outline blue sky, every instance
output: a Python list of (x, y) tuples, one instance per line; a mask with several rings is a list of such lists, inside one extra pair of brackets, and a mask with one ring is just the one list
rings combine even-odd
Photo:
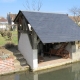
[[(43, 4), (40, 11), (45, 12), (50, 12), (57, 13), (61, 13), (70, 14), (70, 11), (69, 10), (74, 7), (80, 8), (80, 0), (42, 0), (42, 4)], [(18, 13), (19, 10), (26, 10), (26, 8), (22, 5), (24, 4), (25, 6), (26, 0), (0, 0), (0, 16), (6, 17), (8, 15), (6, 14), (10, 12), (14, 13)], [(31, 0), (27, 0), (30, 2), (31, 4)]]

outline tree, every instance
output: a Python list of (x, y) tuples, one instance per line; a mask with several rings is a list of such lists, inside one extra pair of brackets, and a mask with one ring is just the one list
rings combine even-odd
[(80, 22), (79, 19), (80, 21), (79, 17), (80, 19), (80, 8), (74, 7), (70, 9), (70, 11), (72, 14), (74, 19), (77, 24)]
[(31, 2), (28, 0), (26, 0), (26, 3), (22, 5), (28, 10), (40, 11), (40, 10), (42, 6), (42, 0), (31, 0)]

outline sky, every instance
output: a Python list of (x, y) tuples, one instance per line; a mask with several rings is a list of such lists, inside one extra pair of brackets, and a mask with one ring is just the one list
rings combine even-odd
[[(70, 9), (74, 7), (80, 8), (80, 0), (42, 0), (42, 6), (40, 10), (42, 12), (46, 12), (57, 13), (70, 14), (71, 15), (70, 13)], [(12, 12), (10, 13), (17, 14), (19, 11), (20, 10), (24, 11), (29, 9), (26, 9), (25, 5), (26, 7), (26, 0), (0, 0), (0, 16), (7, 17), (7, 13)], [(31, 1), (33, 0), (28, 0), (31, 7), (32, 3)], [(37, 1), (39, 0), (35, 0)]]

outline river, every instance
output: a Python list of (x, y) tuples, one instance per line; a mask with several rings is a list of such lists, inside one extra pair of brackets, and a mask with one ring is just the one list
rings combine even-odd
[(0, 75), (0, 80), (80, 80), (80, 62), (78, 62), (76, 63), (67, 65), (54, 68), (40, 71), (36, 72), (35, 73), (26, 71), (26, 72), (17, 73), (9, 75), (1, 76)]

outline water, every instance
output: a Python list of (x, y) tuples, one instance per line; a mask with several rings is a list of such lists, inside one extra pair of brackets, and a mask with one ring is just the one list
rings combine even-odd
[(44, 70), (37, 72), (34, 73), (30, 72), (23, 72), (9, 75), (4, 76), (0, 76), (0, 80), (80, 80), (80, 62), (78, 62), (78, 63), (66, 65), (64, 66), (58, 67), (51, 69)]

